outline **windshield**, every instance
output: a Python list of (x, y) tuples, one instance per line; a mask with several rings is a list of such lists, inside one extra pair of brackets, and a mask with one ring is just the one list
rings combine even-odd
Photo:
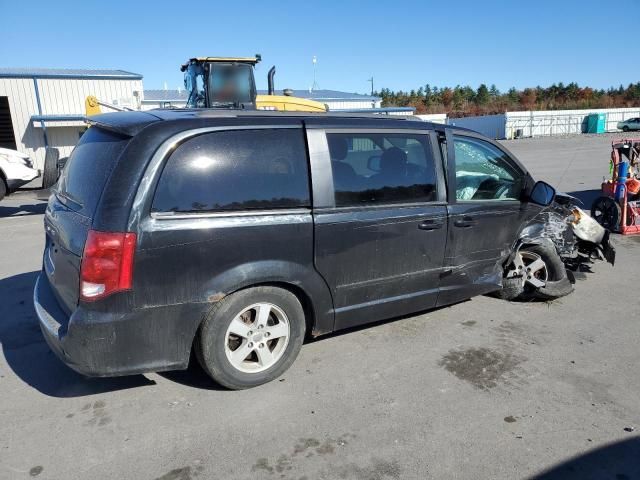
[[(239, 106), (239, 104), (252, 102), (254, 88), (252, 70), (250, 65), (211, 63), (208, 68), (209, 72), (208, 83), (205, 75), (207, 68), (202, 64), (192, 63), (187, 66), (184, 76), (184, 84), (188, 95), (187, 108), (205, 108), (209, 106)], [(209, 101), (207, 106), (207, 96)]]
[(252, 71), (250, 66), (246, 65), (220, 64), (212, 64), (209, 80), (209, 97), (212, 104), (217, 103), (231, 103), (235, 104), (251, 102), (252, 80)]

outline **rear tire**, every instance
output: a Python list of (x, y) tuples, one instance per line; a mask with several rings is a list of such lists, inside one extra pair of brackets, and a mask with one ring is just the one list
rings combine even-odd
[(236, 390), (254, 387), (271, 381), (283, 374), (292, 365), (300, 350), (304, 339), (306, 327), (305, 314), (299, 300), (290, 292), (280, 288), (264, 286), (245, 289), (227, 296), (217, 303), (209, 313), (201, 326), (196, 345), (198, 359), (204, 369), (214, 381), (227, 388)]
[(0, 202), (6, 195), (8, 190), (3, 178), (0, 175)]
[(43, 177), (43, 183), (42, 187), (46, 189), (51, 187), (57, 182), (59, 174), (58, 166), (59, 154), (59, 150), (56, 148), (52, 148), (50, 147), (46, 149), (44, 165), (42, 179)]

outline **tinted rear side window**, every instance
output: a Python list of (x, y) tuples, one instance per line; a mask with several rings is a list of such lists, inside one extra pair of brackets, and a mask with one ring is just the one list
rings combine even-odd
[(198, 136), (180, 145), (167, 161), (158, 184), (152, 206), (153, 212), (178, 212), (227, 211), (305, 207), (310, 206), (308, 166), (302, 129), (262, 129), (215, 132)]
[(437, 199), (435, 166), (432, 158), (429, 140), (427, 134), (381, 133), (328, 133), (327, 138), (331, 160), (334, 185), (334, 195), (336, 206), (356, 206), (392, 203), (417, 202), (431, 202)]
[(92, 217), (97, 205), (107, 180), (117, 160), (130, 138), (92, 126), (83, 135), (70, 156), (55, 189), (58, 198), (69, 207), (84, 215)]

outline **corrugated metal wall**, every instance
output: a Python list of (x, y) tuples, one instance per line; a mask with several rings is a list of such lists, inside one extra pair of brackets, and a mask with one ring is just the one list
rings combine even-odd
[[(109, 103), (135, 107), (134, 91), (143, 92), (142, 80), (118, 79), (63, 79), (36, 79), (40, 96), (42, 115), (69, 114), (84, 115), (84, 104), (86, 96), (95, 95), (101, 100)], [(0, 78), (0, 96), (8, 96), (9, 104), (18, 150), (31, 156), (39, 168), (43, 168), (44, 158), (44, 136), (40, 123), (34, 124), (30, 120), (31, 116), (40, 113), (37, 105), (34, 78)], [(46, 127), (49, 145), (59, 148), (61, 156), (68, 156), (78, 140), (81, 127), (77, 125), (69, 126), (53, 126), (64, 124), (56, 123)]]
[(35, 92), (34, 83), (32, 79), (9, 78), (0, 78), (0, 96), (7, 96), (8, 100), (16, 143), (18, 150), (29, 155), (35, 160), (37, 160), (35, 152), (44, 145), (41, 133), (36, 133), (34, 128), (30, 127), (30, 117), (38, 113)]
[(132, 108), (137, 108), (133, 92), (137, 91), (142, 92), (142, 80), (131, 80), (51, 79), (42, 79), (37, 81), (40, 94), (43, 114), (84, 114), (84, 106), (85, 98), (89, 95), (93, 95), (102, 101), (116, 105), (125, 106)]
[(522, 135), (528, 137), (578, 134), (586, 132), (588, 114), (603, 113), (608, 117), (605, 127), (606, 132), (617, 132), (617, 123), (626, 119), (640, 116), (640, 108), (618, 108), (616, 109), (592, 109), (548, 111), (529, 111), (509, 112), (505, 113), (505, 138), (514, 138), (517, 134), (518, 130), (522, 130)]
[(328, 105), (329, 111), (333, 110), (350, 109), (373, 108), (371, 107), (380, 108), (381, 104), (381, 101), (374, 102), (367, 100), (360, 100), (356, 101), (352, 100), (346, 101), (337, 100), (333, 100), (313, 99), (315, 100)]
[(500, 114), (498, 115), (491, 115), (470, 117), (458, 118), (449, 118), (447, 122), (448, 124), (471, 129), (480, 133), (490, 138), (497, 139), (503, 139), (505, 136), (505, 114)]
[(593, 109), (546, 111), (529, 111), (507, 112), (503, 114), (448, 119), (448, 123), (477, 131), (489, 137), (497, 139), (514, 138), (520, 133), (523, 137), (548, 136), (559, 135), (578, 134), (586, 132), (588, 115), (594, 113), (605, 113), (607, 117), (605, 128), (607, 132), (617, 132), (617, 123), (627, 119), (640, 116), (640, 108), (618, 108), (616, 109)]
[(446, 124), (447, 122), (447, 114), (443, 113), (444, 114), (422, 114), (414, 115), (414, 116), (419, 118), (424, 121), (441, 124)]

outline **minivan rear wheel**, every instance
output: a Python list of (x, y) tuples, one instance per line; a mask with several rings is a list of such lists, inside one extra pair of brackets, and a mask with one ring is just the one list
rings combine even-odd
[(197, 356), (204, 370), (218, 383), (230, 389), (246, 389), (266, 383), (282, 375), (292, 364), (300, 351), (304, 338), (306, 325), (304, 311), (297, 297), (285, 289), (267, 286), (261, 286), (242, 290), (227, 296), (217, 303), (209, 313), (201, 326), (197, 343)]

